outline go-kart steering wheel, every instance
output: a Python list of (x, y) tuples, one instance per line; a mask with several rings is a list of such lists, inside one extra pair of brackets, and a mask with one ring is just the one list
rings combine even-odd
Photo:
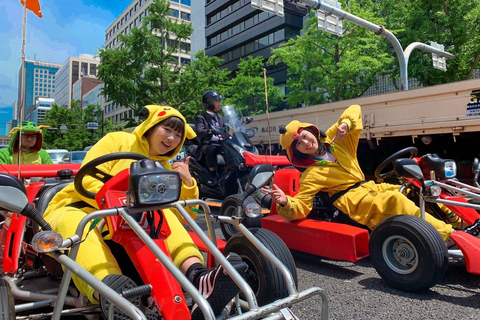
[(91, 199), (95, 199), (95, 193), (89, 191), (84, 188), (82, 183), (85, 176), (86, 175), (90, 176), (104, 183), (105, 183), (112, 178), (112, 175), (106, 173), (98, 169), (97, 166), (113, 160), (128, 159), (138, 160), (147, 159), (147, 157), (143, 155), (138, 153), (128, 152), (119, 152), (115, 153), (104, 155), (92, 160), (83, 166), (78, 172), (74, 180), (74, 186), (77, 192), (81, 195), (87, 198)]
[(417, 156), (419, 150), (415, 147), (408, 147), (398, 151), (386, 159), (378, 166), (374, 173), (376, 178), (379, 179), (385, 179), (390, 177), (394, 175), (395, 173), (394, 169), (388, 172), (384, 173), (382, 173), (386, 166), (391, 163), (394, 164), (397, 159), (409, 153), (410, 155), (410, 159)]

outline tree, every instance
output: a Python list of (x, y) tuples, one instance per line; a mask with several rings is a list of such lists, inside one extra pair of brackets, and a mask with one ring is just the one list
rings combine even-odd
[[(262, 57), (252, 58), (250, 55), (246, 61), (242, 59), (238, 65), (238, 70), (235, 77), (227, 82), (225, 86), (221, 90), (222, 94), (226, 97), (225, 103), (232, 105), (241, 110), (243, 115), (252, 115), (265, 113), (266, 109), (265, 84), (263, 74), (263, 61)], [(283, 97), (279, 88), (273, 86), (273, 78), (267, 78), (268, 100), (271, 110), (273, 106), (279, 105), (282, 101)]]
[[(394, 58), (388, 47), (389, 43), (384, 37), (378, 36), (368, 30), (343, 20), (344, 34), (342, 38), (318, 29), (316, 16), (311, 11), (312, 17), (306, 20), (302, 31), (303, 35), (289, 41), (278, 48), (272, 50), (273, 55), (268, 61), (276, 63), (285, 63), (288, 67), (288, 75), (287, 86), (291, 91), (287, 97), (287, 101), (292, 107), (302, 103), (308, 105), (360, 97), (376, 80), (378, 75), (381, 75), (392, 69)], [(373, 0), (365, 0), (360, 3), (356, 1), (346, 1), (345, 10), (366, 20), (379, 25), (385, 24), (383, 18), (375, 14), (378, 10)]]
[[(44, 124), (50, 125), (50, 128), (44, 131), (43, 138), (46, 148), (51, 149), (83, 150), (85, 147), (95, 143), (102, 137), (102, 132), (101, 128), (89, 131), (86, 128), (88, 122), (96, 122), (102, 125), (101, 108), (97, 105), (89, 105), (86, 109), (82, 110), (76, 101), (73, 101), (71, 109), (64, 108), (54, 104), (51, 109), (47, 112), (44, 120)], [(119, 130), (114, 126), (111, 121), (106, 121), (103, 125), (103, 133), (105, 134), (109, 132)], [(60, 131), (60, 125), (67, 125), (67, 132), (63, 135)]]
[(167, 105), (177, 108), (181, 107), (191, 113), (192, 106), (198, 109), (193, 101), (198, 101), (201, 89), (215, 85), (226, 79), (226, 71), (219, 70), (220, 58), (213, 59), (206, 56), (202, 53), (198, 53), (194, 62), (190, 64), (178, 58), (175, 54), (179, 51), (190, 53), (190, 46), (186, 41), (193, 34), (193, 29), (190, 23), (183, 23), (169, 17), (170, 12), (169, 1), (161, 0), (153, 0), (149, 8), (149, 14), (144, 20), (140, 27), (132, 29), (129, 35), (119, 35), (122, 44), (119, 48), (111, 49), (101, 48), (99, 54), (101, 62), (98, 68), (98, 76), (104, 83), (103, 94), (110, 100), (118, 104), (132, 109), (136, 111), (146, 105), (153, 104)]
[(423, 0), (383, 0), (380, 9), (384, 16), (388, 18), (387, 28), (397, 30), (396, 35), (404, 48), (413, 42), (422, 42), (428, 44), (432, 41), (445, 45), (445, 50), (455, 55), (454, 59), (448, 61), (447, 73), (433, 68), (432, 54), (417, 50), (411, 54), (408, 68), (409, 78), (416, 78), (421, 84), (425, 86), (469, 79), (473, 77), (475, 70), (479, 69), (480, 53), (480, 0), (465, 1), (461, 0), (441, 0), (437, 1)]

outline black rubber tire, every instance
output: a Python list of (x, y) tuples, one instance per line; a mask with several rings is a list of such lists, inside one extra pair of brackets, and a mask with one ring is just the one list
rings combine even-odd
[[(279, 270), (277, 270), (273, 264), (263, 256), (253, 244), (241, 233), (236, 233), (227, 243), (225, 249), (225, 256), (230, 252), (236, 252), (248, 266), (246, 277), (247, 281), (252, 288), (260, 306), (288, 296), (288, 291), (283, 277)], [(296, 267), (292, 256), (289, 250), (283, 241), (275, 234), (268, 229), (254, 228), (250, 230), (261, 242), (268, 249), (285, 265), (292, 275), (296, 288), (298, 285)]]
[(9, 284), (2, 278), (0, 278), (0, 320), (14, 320), (15, 318), (15, 306), (13, 297)]
[(393, 287), (408, 292), (418, 292), (427, 290), (438, 283), (445, 276), (448, 266), (448, 251), (444, 240), (435, 228), (429, 223), (418, 217), (406, 215), (391, 216), (378, 224), (371, 234), (369, 246), (372, 264), (383, 280)]
[[(219, 215), (226, 216), (233, 216), (236, 211), (237, 203), (240, 201), (238, 193), (227, 197), (222, 203)], [(227, 242), (232, 236), (238, 232), (234, 225), (224, 223), (220, 223), (220, 228), (223, 235)], [(245, 217), (242, 222), (243, 225), (249, 229), (254, 228), (261, 228), (262, 215), (254, 218)], [(252, 201), (255, 202), (255, 200), (250, 195), (244, 203), (247, 204)]]

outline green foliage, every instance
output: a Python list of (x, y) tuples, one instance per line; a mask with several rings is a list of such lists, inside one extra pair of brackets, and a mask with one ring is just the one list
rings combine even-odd
[[(50, 129), (44, 130), (43, 134), (44, 146), (45, 149), (66, 149), (70, 151), (77, 150), (82, 150), (87, 146), (94, 144), (102, 137), (102, 119), (101, 110), (98, 105), (90, 105), (82, 111), (77, 102), (73, 100), (71, 109), (67, 109), (54, 104), (51, 109), (46, 114), (44, 123), (50, 125)], [(105, 121), (103, 128), (103, 134), (121, 129), (113, 125), (111, 121)], [(98, 130), (86, 130), (87, 122), (97, 122), (99, 126)], [(60, 132), (60, 125), (67, 125), (67, 131), (65, 135)]]
[(455, 55), (455, 59), (447, 61), (447, 73), (433, 68), (432, 54), (419, 50), (414, 50), (410, 57), (408, 65), (409, 78), (415, 78), (425, 86), (469, 79), (473, 76), (474, 70), (479, 68), (480, 52), (480, 0), (444, 0), (440, 1), (422, 0), (382, 0), (381, 12), (388, 18), (387, 28), (399, 30), (395, 34), (405, 49), (411, 42), (421, 42), (429, 45), (431, 40), (445, 45), (445, 50)]
[[(250, 55), (246, 61), (242, 59), (238, 66), (239, 69), (235, 77), (227, 82), (221, 90), (222, 95), (226, 97), (224, 104), (231, 105), (241, 110), (243, 115), (252, 115), (266, 113), (265, 85), (263, 73), (263, 61), (262, 57), (252, 58)], [(278, 106), (282, 101), (282, 94), (279, 88), (273, 86), (273, 78), (267, 78), (268, 99), (270, 110), (272, 109), (272, 106)]]
[[(288, 105), (295, 106), (302, 103), (309, 105), (355, 98), (360, 96), (376, 81), (376, 77), (391, 69), (394, 60), (392, 53), (388, 51), (388, 42), (385, 38), (377, 36), (372, 32), (344, 20), (343, 24), (344, 34), (342, 38), (318, 29), (316, 16), (312, 10), (312, 17), (306, 20), (303, 31), (303, 35), (295, 39), (291, 39), (280, 47), (272, 50), (273, 56), (268, 60), (277, 64), (282, 63), (287, 64), (289, 77), (287, 81), (287, 87), (291, 90), (287, 97)], [(356, 1), (347, 1), (342, 8), (348, 12), (376, 24), (384, 24), (383, 18), (375, 14), (377, 10), (375, 4), (372, 0), (367, 0), (360, 3)]]
[(169, 1), (161, 0), (153, 0), (149, 10), (149, 14), (143, 21), (142, 26), (131, 30), (130, 34), (119, 36), (123, 46), (115, 49), (101, 49), (99, 54), (101, 62), (98, 68), (98, 76), (104, 83), (103, 94), (110, 100), (120, 105), (139, 111), (143, 106), (151, 104), (166, 105), (181, 109), (188, 116), (194, 116), (197, 111), (202, 90), (217, 85), (226, 79), (227, 72), (219, 69), (221, 60), (217, 58), (210, 58), (201, 52), (196, 55), (196, 60), (190, 64), (183, 64), (176, 55), (178, 51), (189, 53), (190, 49), (187, 40), (193, 32), (191, 24), (169, 19)]

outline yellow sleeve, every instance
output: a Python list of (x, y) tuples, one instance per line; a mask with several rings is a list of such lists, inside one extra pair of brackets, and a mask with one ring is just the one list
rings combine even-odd
[(307, 170), (302, 173), (299, 183), (300, 187), (298, 193), (293, 197), (287, 195), (288, 203), (283, 207), (277, 204), (277, 212), (288, 220), (296, 220), (304, 218), (309, 214), (313, 207), (313, 201), (316, 194), (324, 188), (321, 176), (315, 173), (314, 170)]
[(352, 105), (344, 111), (336, 123), (329, 128), (326, 133), (327, 133), (328, 141), (332, 140), (335, 136), (339, 125), (342, 123), (346, 123), (349, 129), (344, 139), (340, 142), (336, 141), (334, 145), (340, 145), (345, 148), (352, 157), (356, 158), (356, 155), (360, 134), (363, 129), (362, 117), (361, 108), (359, 105)]

